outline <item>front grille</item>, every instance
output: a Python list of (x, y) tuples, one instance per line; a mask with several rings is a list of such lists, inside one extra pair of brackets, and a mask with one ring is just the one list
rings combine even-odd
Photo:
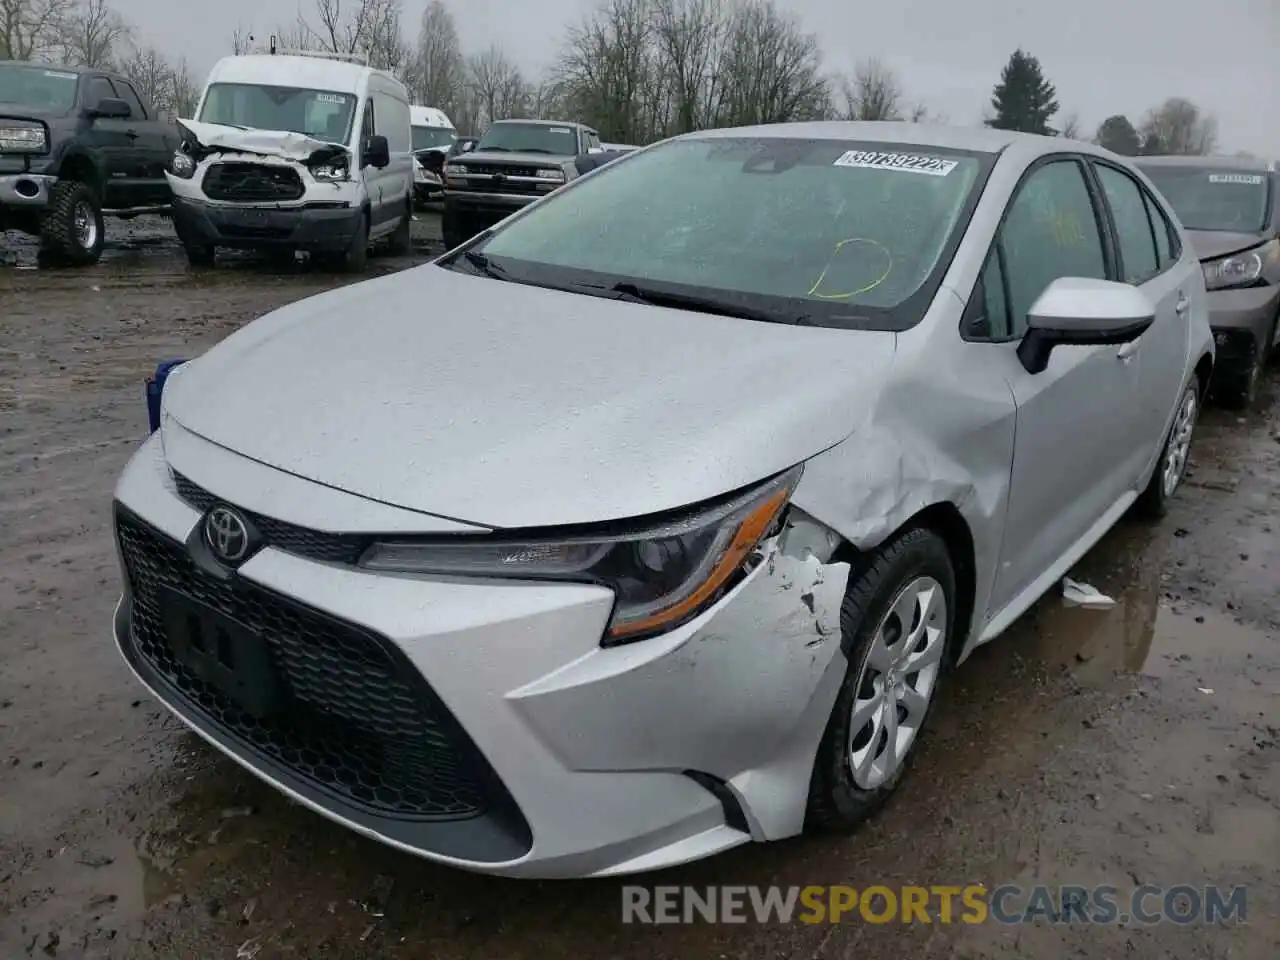
[[(184, 546), (150, 527), (127, 510), (116, 507), (116, 531), (131, 592), (131, 623), (127, 638), (133, 652), (165, 681), (171, 697), (201, 718), (328, 795), (379, 815), (418, 820), (460, 820), (481, 816), (505, 795), (481, 756), (428, 685), (388, 640), (233, 576), (224, 580), (198, 566)], [(285, 707), (262, 717), (249, 715), (219, 690), (196, 677), (177, 657), (163, 625), (160, 594), (166, 588), (237, 620), (266, 641), (270, 660), (282, 683)]]
[(300, 199), (304, 193), (304, 186), (298, 173), (290, 167), (258, 164), (243, 162), (224, 162), (211, 165), (203, 176), (202, 187), (205, 195), (213, 200), (242, 203), (288, 201)]
[[(369, 538), (351, 534), (332, 534), (314, 530), (248, 511), (241, 510), (272, 547), (317, 561), (342, 563), (354, 565), (371, 542)], [(214, 495), (175, 470), (173, 475), (179, 496), (198, 511), (205, 512), (222, 501)]]
[(468, 173), (493, 176), (497, 175), (531, 177), (536, 177), (539, 168), (535, 166), (514, 166), (495, 164), (487, 164), (477, 163), (465, 165)]

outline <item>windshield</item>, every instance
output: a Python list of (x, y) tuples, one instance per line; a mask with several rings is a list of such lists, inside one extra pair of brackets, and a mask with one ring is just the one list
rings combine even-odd
[(225, 83), (215, 83), (208, 88), (198, 120), (205, 122), (237, 126), (244, 128), (300, 133), (323, 141), (346, 145), (348, 141), (356, 99), (354, 95), (327, 91), (277, 86)]
[(576, 133), (572, 127), (529, 123), (497, 123), (490, 127), (480, 139), (475, 149), (481, 151), (540, 153), (564, 156), (572, 156), (578, 153)]
[(1164, 195), (1187, 230), (1245, 232), (1260, 232), (1266, 225), (1269, 206), (1269, 188), (1267, 175), (1227, 169), (1176, 167), (1142, 166), (1143, 171)]
[(826, 140), (719, 138), (675, 141), (621, 158), (507, 223), (476, 249), (516, 279), (549, 285), (642, 285), (735, 302), (754, 311), (774, 309), (781, 319), (841, 327), (904, 328), (919, 320), (958, 241), (958, 226), (967, 218), (992, 158), (928, 147)]
[(416, 151), (428, 148), (450, 146), (454, 141), (456, 132), (448, 128), (440, 127), (412, 126), (412, 150)]
[(60, 113), (69, 113), (76, 104), (78, 76), (75, 72), (62, 71), (36, 66), (9, 64), (0, 64), (0, 102), (20, 105)]

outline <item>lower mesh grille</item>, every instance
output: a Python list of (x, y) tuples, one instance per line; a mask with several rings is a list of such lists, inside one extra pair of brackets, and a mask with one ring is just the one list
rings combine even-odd
[[(331, 796), (380, 815), (423, 820), (458, 820), (484, 815), (494, 803), (503, 805), (507, 797), (475, 747), (416, 671), (382, 638), (239, 579), (222, 579), (200, 568), (181, 544), (161, 534), (129, 512), (117, 506), (116, 530), (132, 596), (131, 627), (125, 640), (136, 655), (169, 684), (182, 705)], [(263, 639), (286, 707), (264, 716), (253, 716), (216, 687), (197, 677), (178, 657), (166, 626), (161, 604), (165, 590), (230, 617)]]

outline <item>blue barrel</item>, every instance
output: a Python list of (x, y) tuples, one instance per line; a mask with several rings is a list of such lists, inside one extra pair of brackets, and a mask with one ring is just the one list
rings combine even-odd
[(170, 372), (178, 366), (186, 362), (185, 358), (171, 358), (160, 362), (157, 366), (154, 376), (146, 380), (146, 395), (149, 418), (150, 432), (154, 433), (160, 426), (161, 397), (166, 380)]

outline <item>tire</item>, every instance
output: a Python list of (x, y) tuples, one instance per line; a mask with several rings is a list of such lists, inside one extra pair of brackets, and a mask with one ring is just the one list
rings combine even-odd
[(1215, 398), (1222, 406), (1235, 411), (1245, 411), (1252, 407), (1257, 397), (1266, 362), (1263, 350), (1258, 349), (1249, 368), (1228, 378), (1224, 377), (1214, 391)]
[(1167, 515), (1169, 502), (1180, 486), (1185, 476), (1194, 430), (1200, 407), (1200, 395), (1198, 383), (1193, 381), (1184, 388), (1150, 481), (1135, 503), (1133, 509), (1135, 515), (1149, 519), (1159, 519)]
[(215, 262), (215, 248), (211, 246), (191, 243), (183, 241), (183, 248), (189, 264), (193, 267), (212, 267)]
[(446, 250), (452, 250), (464, 243), (473, 235), (466, 231), (466, 220), (446, 204), (446, 208), (442, 217), (442, 239)]
[(345, 272), (356, 274), (365, 272), (368, 264), (370, 220), (368, 212), (364, 212), (361, 216), (356, 229), (346, 250), (341, 258), (341, 267)]
[(65, 263), (76, 266), (87, 266), (96, 263), (101, 257), (104, 241), (104, 225), (101, 205), (91, 187), (83, 182), (64, 180), (57, 182), (53, 188), (50, 201), (41, 222), (41, 244), (45, 251)]
[[(846, 674), (818, 749), (811, 779), (805, 825), (807, 830), (848, 832), (861, 824), (890, 797), (910, 765), (949, 668), (957, 602), (954, 570), (945, 541), (930, 529), (916, 527), (880, 549), (850, 580), (841, 608), (842, 646), (848, 661)], [(884, 717), (888, 718), (884, 668), (892, 661), (894, 727), (910, 719), (913, 732), (895, 764), (884, 763)], [(912, 661), (918, 670), (904, 672), (898, 655), (908, 653), (919, 642), (928, 656)], [(905, 625), (897, 610), (914, 605), (913, 623)], [(854, 723), (854, 706), (859, 703), (860, 723)], [(908, 692), (923, 693), (920, 697), (906, 696)]]
[(389, 237), (389, 252), (395, 256), (409, 256), (413, 251), (411, 231), (411, 225), (414, 207), (412, 196), (406, 198), (406, 206), (405, 215), (401, 223)]

